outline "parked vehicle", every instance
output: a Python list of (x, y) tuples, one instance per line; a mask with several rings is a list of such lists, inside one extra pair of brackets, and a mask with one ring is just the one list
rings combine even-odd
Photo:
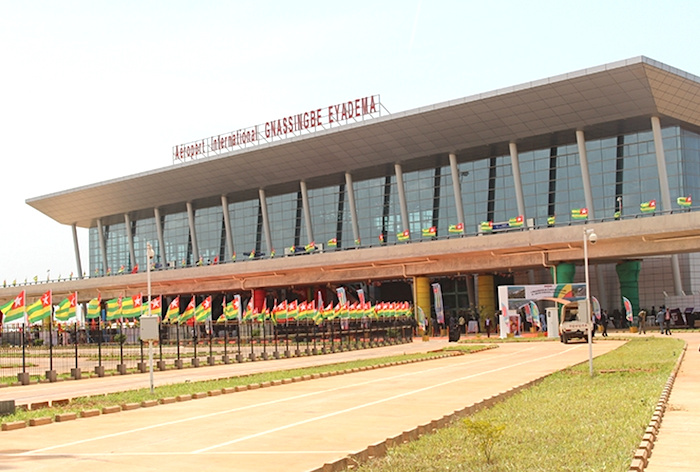
[(562, 306), (559, 327), (560, 341), (566, 344), (572, 339), (577, 338), (587, 340), (590, 329), (591, 330), (595, 328), (591, 320), (589, 308), (586, 300), (580, 300), (568, 303)]

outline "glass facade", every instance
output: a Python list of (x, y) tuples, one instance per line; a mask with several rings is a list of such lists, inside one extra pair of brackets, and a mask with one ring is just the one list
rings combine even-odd
[[(438, 237), (448, 237), (448, 226), (458, 223), (450, 166), (437, 166), (433, 165), (403, 173), (408, 221), (404, 228), (396, 177), (393, 172), (367, 179), (358, 179), (353, 182), (361, 247), (400, 243), (398, 234), (409, 228), (412, 240), (422, 239), (421, 230), (436, 226)], [(661, 211), (660, 187), (652, 132), (649, 130), (587, 141), (586, 146), (593, 199), (594, 219), (612, 219), (619, 210), (621, 217), (640, 215), (640, 203), (656, 200)], [(548, 217), (556, 215), (556, 225), (572, 222), (571, 209), (586, 207), (578, 147), (573, 144), (521, 152), (519, 159), (526, 214), (539, 227), (546, 227)], [(201, 259), (204, 263), (216, 261), (229, 262), (234, 259), (227, 246), (223, 212), (220, 205), (195, 209), (195, 229), (199, 254), (194, 254), (186, 206), (184, 202), (180, 212), (164, 212), (162, 220), (165, 248), (159, 248), (154, 216), (131, 221), (136, 261), (145, 260), (146, 241), (150, 241), (156, 251), (156, 263), (169, 268), (195, 265)], [(484, 156), (480, 159), (458, 163), (466, 235), (476, 234), (482, 221), (504, 222), (518, 215), (513, 172), (510, 155)], [(338, 250), (355, 247), (348, 193), (345, 183), (323, 187), (308, 187), (308, 196), (314, 242), (325, 244), (335, 237)], [(677, 209), (675, 198), (682, 196), (700, 195), (700, 135), (678, 127), (669, 127), (662, 130), (668, 177), (673, 209)], [(285, 248), (302, 247), (309, 242), (300, 191), (277, 195), (268, 194), (266, 199), (271, 235), (270, 246), (280, 258)], [(269, 257), (263, 226), (261, 202), (256, 198), (247, 201), (230, 202), (227, 209), (230, 217), (234, 247), (238, 260), (245, 259), (254, 251), (255, 256)], [(130, 259), (126, 224), (118, 215), (105, 215), (117, 223), (103, 225), (107, 267), (103, 267), (97, 227), (90, 229), (90, 275), (115, 274), (121, 266), (130, 271), (136, 263)]]

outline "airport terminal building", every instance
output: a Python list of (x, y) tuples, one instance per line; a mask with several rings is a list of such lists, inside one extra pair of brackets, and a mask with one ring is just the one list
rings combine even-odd
[(352, 99), (173, 147), (172, 166), (29, 199), (27, 203), (62, 224), (89, 229), (89, 267), (81, 267), (77, 236), (74, 247), (80, 280), (55, 282), (54, 292), (79, 290), (81, 302), (95, 295), (126, 294), (145, 285), (147, 241), (156, 252), (151, 272), (155, 293), (246, 292), (275, 293), (276, 299), (321, 289), (331, 298), (336, 287), (361, 288), (376, 300), (409, 299), (429, 311), (432, 283), (441, 283), (446, 309), (458, 311), (474, 307), (493, 314), (496, 287), (502, 284), (553, 283), (553, 273), (574, 282), (583, 281), (582, 227), (595, 227), (600, 241), (590, 249), (592, 292), (609, 311), (620, 307), (621, 284), (637, 283), (640, 307), (662, 306), (667, 296), (700, 294), (700, 230), (691, 197), (700, 195), (700, 78), (642, 56), (520, 85), (398, 113), (388, 113), (378, 95)]

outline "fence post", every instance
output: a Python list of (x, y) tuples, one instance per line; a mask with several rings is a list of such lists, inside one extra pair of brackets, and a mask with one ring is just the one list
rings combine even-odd
[(101, 350), (102, 348), (102, 339), (103, 335), (102, 328), (102, 321), (100, 318), (97, 325), (98, 331), (97, 330), (98, 350), (98, 365), (94, 369), (96, 374), (100, 377), (104, 377), (105, 371), (104, 367), (102, 364)]
[(74, 335), (75, 355), (74, 353), (75, 361), (75, 368), (71, 369), (71, 377), (76, 380), (81, 379), (81, 371), (79, 367), (79, 361), (78, 346), (79, 340), (78, 325), (78, 321), (76, 318), (74, 326)]

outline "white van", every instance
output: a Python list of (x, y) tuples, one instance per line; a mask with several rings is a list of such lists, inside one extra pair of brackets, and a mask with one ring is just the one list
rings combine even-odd
[(590, 314), (586, 300), (581, 300), (568, 303), (562, 307), (559, 328), (560, 341), (566, 344), (572, 339), (577, 338), (587, 340), (589, 330), (595, 328), (590, 322)]

